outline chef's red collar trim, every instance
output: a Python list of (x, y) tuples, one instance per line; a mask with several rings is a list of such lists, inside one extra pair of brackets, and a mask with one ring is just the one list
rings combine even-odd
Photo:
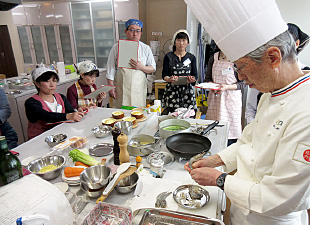
[(288, 87), (280, 91), (272, 93), (271, 97), (275, 97), (285, 94), (290, 91), (294, 89), (300, 85), (301, 84), (309, 80), (310, 80), (310, 75), (308, 75), (297, 81)]

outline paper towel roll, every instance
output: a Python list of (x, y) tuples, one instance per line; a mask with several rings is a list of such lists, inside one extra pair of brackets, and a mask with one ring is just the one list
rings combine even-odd
[(159, 55), (160, 45), (160, 41), (150, 41), (150, 45), (153, 55), (159, 56), (157, 55)]
[(158, 105), (161, 106), (161, 100), (154, 100), (154, 105)]
[(61, 76), (65, 76), (65, 67), (64, 62), (57, 62), (58, 75)]

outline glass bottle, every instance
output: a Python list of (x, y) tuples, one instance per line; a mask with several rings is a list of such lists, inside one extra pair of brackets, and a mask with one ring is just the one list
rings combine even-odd
[(117, 128), (115, 128), (112, 130), (112, 134), (114, 143), (113, 151), (114, 155), (114, 164), (116, 165), (120, 165), (119, 154), (120, 154), (120, 150), (119, 143), (117, 139), (117, 137), (121, 134), (121, 130)]
[(16, 180), (22, 177), (23, 177), (22, 166), (20, 161), (17, 156), (16, 156), (9, 151), (5, 137), (6, 136), (0, 136), (0, 186), (3, 186)]

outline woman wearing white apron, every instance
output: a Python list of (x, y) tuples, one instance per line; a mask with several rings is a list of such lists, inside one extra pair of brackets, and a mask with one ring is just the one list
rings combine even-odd
[(141, 21), (134, 19), (129, 19), (125, 24), (126, 29), (125, 32), (127, 39), (128, 40), (139, 41), (138, 52), (138, 60), (131, 59), (129, 63), (133, 69), (117, 68), (118, 52), (118, 42), (113, 46), (111, 51), (109, 57), (107, 65), (107, 74), (108, 84), (117, 87), (109, 92), (110, 96), (114, 99), (113, 108), (121, 108), (122, 105), (127, 106), (134, 106), (145, 107), (146, 103), (147, 88), (146, 75), (148, 73), (154, 73), (156, 69), (156, 64), (150, 47), (142, 42), (140, 42), (142, 31), (143, 24)]
[(214, 54), (214, 57), (210, 57), (208, 64), (208, 68), (206, 72), (206, 77), (204, 82), (212, 82), (220, 85), (220, 90), (213, 90), (209, 91), (207, 103), (208, 103), (208, 109), (206, 115), (206, 119), (211, 120), (216, 120), (228, 122), (230, 123), (229, 130), (228, 145), (234, 143), (241, 136), (242, 130), (241, 122), (242, 104), (242, 97), (241, 90), (244, 86), (243, 82), (238, 80), (237, 76), (234, 71), (234, 64), (229, 61), (221, 51)]

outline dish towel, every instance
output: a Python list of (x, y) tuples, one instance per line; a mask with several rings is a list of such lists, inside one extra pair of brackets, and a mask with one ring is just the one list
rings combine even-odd
[(155, 178), (150, 174), (140, 173), (139, 178), (140, 179), (142, 183), (143, 189), (140, 195), (135, 196), (132, 200), (131, 205), (130, 203), (133, 213), (136, 209), (145, 208), (155, 208), (156, 197), (161, 193), (164, 192), (169, 191), (167, 192), (172, 192), (166, 199), (167, 205), (166, 209), (168, 210), (172, 210), (176, 211), (178, 209), (178, 205), (177, 204), (173, 198), (173, 193), (178, 186), (182, 185), (182, 183), (178, 181), (172, 180), (168, 180), (160, 178)]

